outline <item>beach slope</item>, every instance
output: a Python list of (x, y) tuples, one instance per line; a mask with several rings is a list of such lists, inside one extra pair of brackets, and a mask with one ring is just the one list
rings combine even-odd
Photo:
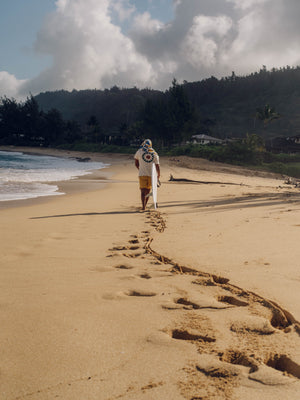
[[(78, 191), (70, 189), (67, 195), (1, 209), (0, 313), (1, 331), (0, 391), (2, 399), (91, 399), (95, 400), (182, 399), (298, 399), (300, 391), (299, 258), (299, 190), (275, 177), (265, 177), (239, 170), (228, 170), (214, 164), (196, 165), (185, 159), (162, 158), (162, 183), (158, 195), (159, 210), (141, 213), (137, 175), (132, 159), (126, 156), (112, 162), (107, 172), (109, 178), (104, 187)], [(169, 182), (170, 174), (176, 179)]]

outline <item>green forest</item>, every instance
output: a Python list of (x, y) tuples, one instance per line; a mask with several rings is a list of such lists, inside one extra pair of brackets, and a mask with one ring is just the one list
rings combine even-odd
[[(165, 154), (184, 154), (203, 157), (213, 160), (253, 165), (261, 164), (265, 162), (278, 164), (280, 170), (283, 164), (289, 161), (298, 162), (298, 147), (294, 145), (292, 156), (279, 158), (268, 145), (276, 139), (300, 136), (300, 67), (290, 67), (268, 70), (263, 66), (261, 70), (246, 76), (237, 76), (233, 71), (230, 76), (219, 79), (212, 77), (196, 82), (188, 82), (178, 83), (175, 78), (166, 91), (147, 89), (113, 87), (103, 90), (58, 91), (41, 93), (36, 96), (29, 96), (25, 101), (21, 102), (5, 97), (0, 100), (0, 145), (46, 146), (95, 151), (115, 151), (124, 152), (133, 151), (144, 138), (150, 137), (158, 149)], [(225, 140), (226, 145), (189, 145), (192, 136), (202, 134)], [(284, 152), (284, 147), (276, 149), (277, 153)]]
[[(175, 80), (170, 84), (170, 88), (164, 92), (147, 89), (140, 90), (136, 88), (122, 89), (115, 87), (108, 90), (62, 91), (42, 93), (35, 97), (41, 109), (46, 112), (54, 108), (60, 111), (64, 119), (77, 121), (81, 126), (88, 124), (90, 118), (94, 117), (100, 131), (124, 137), (128, 134), (131, 138), (135, 135), (143, 137), (147, 135), (159, 140), (175, 143), (196, 134), (207, 134), (219, 138), (242, 138), (249, 134), (258, 134), (265, 140), (279, 136), (292, 136), (300, 134), (300, 67), (294, 68), (289, 67), (268, 71), (264, 66), (260, 71), (246, 76), (237, 77), (233, 71), (231, 76), (220, 79), (213, 77), (197, 82), (185, 82), (178, 84)], [(266, 105), (270, 105), (280, 117), (270, 123), (266, 123), (265, 119), (260, 117), (258, 111), (263, 110)]]

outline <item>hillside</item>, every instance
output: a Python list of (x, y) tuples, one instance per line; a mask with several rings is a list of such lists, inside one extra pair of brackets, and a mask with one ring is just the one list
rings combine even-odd
[(123, 124), (129, 126), (139, 119), (139, 115), (144, 106), (147, 99), (151, 99), (162, 95), (161, 92), (148, 89), (140, 90), (136, 88), (126, 89), (121, 89), (114, 87), (109, 90), (82, 90), (80, 91), (74, 90), (70, 92), (64, 90), (52, 92), (41, 93), (35, 97), (40, 107), (43, 111), (47, 112), (51, 109), (56, 109), (60, 111), (64, 119), (69, 120), (74, 120), (78, 122), (83, 126), (88, 123), (89, 119), (93, 116), (97, 119), (102, 129), (107, 130), (113, 130), (117, 129)]
[[(284, 69), (268, 71), (264, 68), (259, 72), (243, 77), (237, 77), (234, 73), (229, 77), (218, 80), (214, 77), (200, 82), (188, 83), (184, 85), (188, 98), (202, 116), (208, 120), (208, 127), (215, 136), (223, 138), (228, 137), (243, 137), (247, 132), (261, 135), (265, 139), (280, 136), (291, 136), (300, 134), (300, 115), (299, 111), (300, 101), (300, 68), (293, 69), (288, 67)], [(257, 109), (262, 109), (268, 103), (281, 116), (270, 124), (264, 124), (256, 118)]]
[[(247, 134), (257, 133), (265, 139), (281, 136), (292, 136), (300, 134), (300, 67), (294, 68), (287, 67), (282, 69), (269, 71), (264, 68), (257, 72), (247, 76), (236, 76), (233, 72), (232, 76), (219, 79), (213, 77), (197, 82), (185, 82), (180, 85), (193, 109), (193, 122), (188, 129), (191, 134), (200, 133), (206, 133), (220, 138), (237, 137), (243, 137)], [(46, 112), (54, 108), (60, 111), (64, 119), (74, 120), (84, 126), (92, 116), (96, 117), (101, 129), (107, 132), (114, 132), (126, 129), (146, 119), (144, 113), (147, 102), (158, 102), (161, 109), (160, 114), (156, 112), (155, 118), (165, 118), (165, 109), (161, 105), (166, 102), (170, 94), (170, 89), (164, 92), (147, 89), (140, 90), (136, 88), (126, 89), (115, 87), (105, 90), (61, 91), (41, 93), (35, 97), (41, 109)], [(266, 125), (256, 117), (257, 109), (263, 108), (268, 103), (281, 117)]]

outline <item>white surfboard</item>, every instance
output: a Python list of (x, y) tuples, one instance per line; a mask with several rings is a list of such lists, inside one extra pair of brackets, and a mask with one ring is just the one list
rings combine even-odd
[(156, 210), (157, 206), (157, 173), (155, 165), (155, 164), (153, 161), (152, 168), (152, 194), (154, 207)]

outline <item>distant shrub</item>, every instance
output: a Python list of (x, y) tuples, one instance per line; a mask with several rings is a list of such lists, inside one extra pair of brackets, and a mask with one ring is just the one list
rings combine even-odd
[(300, 163), (296, 164), (290, 164), (286, 165), (286, 175), (297, 178), (300, 178)]
[(284, 164), (280, 162), (275, 162), (271, 163), (265, 164), (266, 167), (269, 171), (282, 174), (286, 174), (287, 169), (285, 164)]
[[(296, 178), (300, 178), (300, 154), (274, 154), (255, 148), (245, 141), (237, 141), (224, 145), (198, 145), (188, 144), (167, 149), (165, 148), (156, 148), (160, 156), (179, 156), (183, 155), (191, 157), (207, 159), (213, 161), (249, 167), (255, 167), (272, 172), (290, 176)], [(80, 142), (75, 142), (77, 143), (60, 145), (59, 148), (70, 150), (86, 152), (114, 153), (133, 154), (137, 151), (135, 147), (111, 145), (107, 144)]]
[(264, 167), (269, 171), (285, 175), (297, 178), (300, 178), (300, 163), (287, 163), (276, 162), (272, 163), (264, 164)]

